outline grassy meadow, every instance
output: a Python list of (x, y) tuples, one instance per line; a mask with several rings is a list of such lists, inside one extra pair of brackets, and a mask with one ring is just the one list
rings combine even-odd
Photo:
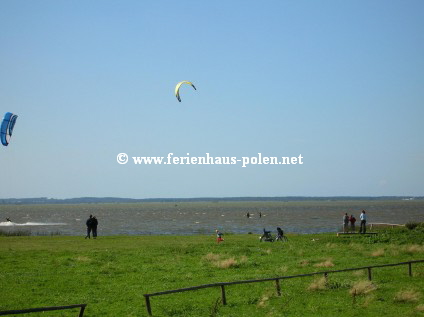
[[(216, 244), (214, 236), (111, 236), (88, 240), (72, 236), (0, 236), (0, 310), (6, 310), (88, 303), (84, 316), (147, 316), (143, 294), (204, 284), (281, 276), (424, 259), (424, 230), (420, 227), (410, 230), (405, 228), (381, 231), (378, 236), (337, 236), (333, 234), (290, 235), (288, 242), (259, 242), (258, 235), (225, 235), (224, 243)], [(281, 281), (282, 297), (277, 296), (273, 282), (226, 286), (227, 305), (223, 306), (220, 300), (220, 288), (212, 288), (151, 298), (153, 316), (362, 316), (381, 316), (383, 311), (386, 316), (424, 316), (424, 263), (413, 264), (413, 277), (408, 277), (408, 266), (387, 267), (373, 270), (373, 280), (369, 283), (366, 270), (330, 274), (326, 282), (321, 276), (299, 278)], [(77, 316), (76, 310), (31, 314), (27, 316)]]

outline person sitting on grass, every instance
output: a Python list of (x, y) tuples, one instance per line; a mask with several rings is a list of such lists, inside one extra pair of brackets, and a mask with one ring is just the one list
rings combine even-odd
[(287, 237), (284, 234), (283, 230), (279, 227), (277, 227), (277, 234), (276, 241), (288, 241)]
[(263, 240), (266, 241), (273, 242), (274, 240), (272, 236), (271, 231), (267, 231), (264, 227), (263, 229), (263, 233), (260, 238), (261, 243)]

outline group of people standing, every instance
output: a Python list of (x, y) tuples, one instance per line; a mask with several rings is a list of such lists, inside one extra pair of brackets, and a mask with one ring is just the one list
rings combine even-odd
[(97, 237), (97, 231), (98, 221), (96, 217), (91, 215), (90, 215), (86, 222), (87, 230), (87, 234), (85, 238), (86, 239), (90, 239), (90, 235), (91, 233), (94, 239)]
[[(356, 218), (352, 215), (349, 217), (347, 213), (343, 216), (343, 229), (344, 233), (348, 233), (349, 231), (349, 223), (350, 225), (350, 232), (356, 232), (355, 224), (356, 222)], [(362, 210), (361, 214), (360, 215), (360, 228), (359, 233), (366, 233), (366, 222), (367, 218), (365, 210)]]

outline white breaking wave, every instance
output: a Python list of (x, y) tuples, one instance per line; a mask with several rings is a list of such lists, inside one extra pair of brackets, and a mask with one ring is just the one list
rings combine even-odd
[(9, 221), (8, 221), (6, 222), (0, 222), (0, 226), (47, 226), (64, 225), (68, 225), (65, 223), (60, 223), (42, 222), (35, 222), (17, 223)]

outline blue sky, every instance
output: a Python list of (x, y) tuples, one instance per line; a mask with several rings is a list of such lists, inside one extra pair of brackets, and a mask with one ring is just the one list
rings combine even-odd
[[(139, 198), (176, 197), (285, 196), (337, 196), (424, 195), (424, 1), (196, 1), (40, 1), (0, 0), (0, 113), (11, 112), (19, 115), (10, 145), (0, 148), (3, 184), (0, 198), (39, 197), (64, 198), (86, 196), (113, 196)], [(121, 165), (117, 163), (117, 153), (126, 153), (130, 156), (167, 156), (169, 152), (179, 156), (241, 156), (304, 156), (302, 165), (174, 165)], [(174, 96), (174, 86), (181, 80), (193, 81), (198, 91), (188, 86), (182, 87), (180, 104)]]

